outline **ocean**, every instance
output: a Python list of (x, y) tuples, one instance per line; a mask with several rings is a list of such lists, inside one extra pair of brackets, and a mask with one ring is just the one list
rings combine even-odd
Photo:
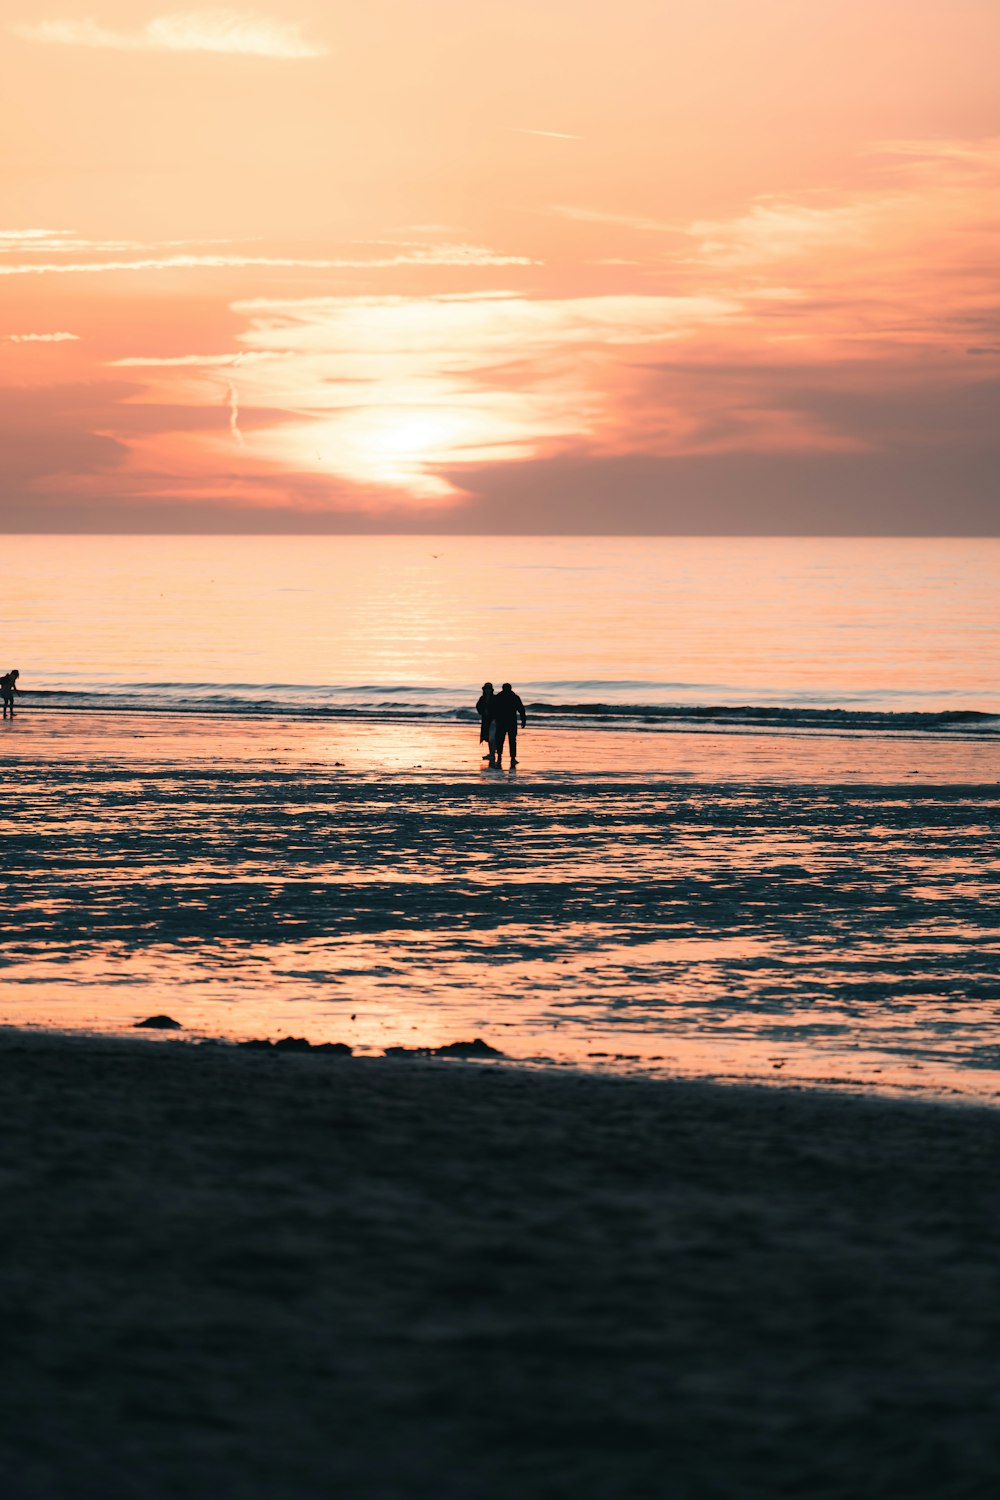
[[(0, 1018), (10, 1025), (115, 1032), (164, 1011), (196, 1040), (302, 1037), (348, 1043), (359, 1054), (479, 1038), (518, 1063), (1000, 1100), (998, 860), (1000, 543), (984, 541), (605, 539), (11, 537), (2, 613), (3, 667), (21, 671), (17, 717), (0, 725), (4, 826)], [(472, 705), (484, 679), (513, 681), (529, 710), (516, 773), (483, 769)]]
[(663, 727), (691, 712), (739, 724), (749, 708), (777, 726), (836, 713), (903, 727), (906, 715), (1000, 715), (1000, 541), (982, 539), (239, 537), (12, 537), (5, 539), (6, 583), (0, 603), (0, 647), (7, 665), (19, 667), (23, 688), (61, 706), (85, 706), (448, 718), (470, 715), (483, 680), (510, 681), (537, 713), (596, 724), (625, 718)]

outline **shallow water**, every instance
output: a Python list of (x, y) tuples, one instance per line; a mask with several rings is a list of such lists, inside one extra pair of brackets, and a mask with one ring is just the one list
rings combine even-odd
[(527, 731), (517, 776), (479, 771), (474, 737), (467, 728), (173, 716), (24, 713), (0, 734), (7, 819), (2, 1014), (9, 1023), (116, 1029), (165, 1010), (198, 1036), (305, 1035), (375, 1051), (392, 1044), (432, 1046), (478, 1034), (513, 1057), (591, 1066), (1000, 1098), (997, 747), (978, 740), (912, 736)]

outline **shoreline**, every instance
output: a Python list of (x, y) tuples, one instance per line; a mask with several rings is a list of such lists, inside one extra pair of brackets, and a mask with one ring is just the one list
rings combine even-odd
[(0, 1045), (30, 1049), (33, 1045), (158, 1048), (192, 1052), (296, 1058), (320, 1065), (416, 1065), (458, 1069), (471, 1066), (541, 1077), (577, 1077), (629, 1084), (775, 1092), (840, 1099), (982, 1110), (1000, 1116), (1000, 1091), (976, 1092), (958, 1087), (954, 1071), (936, 1087), (922, 1083), (844, 1076), (829, 1072), (813, 1075), (762, 1063), (757, 1071), (714, 1071), (696, 1063), (683, 1070), (682, 1048), (672, 1067), (665, 1067), (663, 1055), (643, 1056), (642, 1052), (592, 1051), (582, 1055), (548, 1055), (509, 1053), (481, 1037), (424, 1045), (401, 1037), (380, 1047), (358, 1046), (330, 1037), (318, 1042), (286, 1029), (268, 1037), (214, 1034), (189, 1029), (180, 1023), (149, 1027), (145, 1021), (127, 1022), (116, 1028), (66, 1027), (54, 1022), (6, 1021), (0, 1007)]
[(71, 1052), (121, 1054), (126, 1061), (159, 1051), (177, 1056), (182, 1066), (189, 1057), (208, 1055), (218, 1058), (255, 1058), (262, 1063), (272, 1060), (276, 1067), (310, 1067), (319, 1071), (358, 1068), (368, 1070), (429, 1069), (444, 1076), (478, 1071), (538, 1080), (540, 1089), (550, 1080), (569, 1079), (613, 1088), (757, 1095), (810, 1099), (901, 1109), (953, 1110), (978, 1113), (1000, 1126), (1000, 1104), (976, 1094), (877, 1091), (859, 1082), (838, 1084), (836, 1080), (813, 1081), (797, 1077), (779, 1078), (613, 1071), (590, 1067), (576, 1061), (509, 1055), (476, 1038), (429, 1047), (393, 1043), (383, 1051), (354, 1051), (337, 1043), (310, 1043), (299, 1036), (239, 1040), (222, 1036), (183, 1035), (172, 1029), (148, 1029), (138, 1023), (127, 1031), (103, 1031), (11, 1024), (0, 1020), (0, 1053)]
[[(756, 705), (566, 704), (527, 702), (532, 727), (548, 733), (710, 734), (825, 738), (894, 739), (995, 744), (1000, 740), (1000, 712), (966, 707), (935, 709), (866, 709), (837, 706)], [(275, 699), (198, 700), (114, 699), (113, 693), (76, 695), (89, 701), (71, 701), (75, 695), (62, 689), (21, 689), (13, 719), (28, 714), (113, 717), (147, 716), (246, 721), (250, 724), (280, 722), (331, 727), (455, 729), (470, 732), (479, 724), (473, 709), (465, 707), (427, 708), (406, 704), (387, 712), (374, 706), (305, 704)]]
[(235, 1500), (323, 1500), (332, 1493), (396, 1500), (528, 1497), (699, 1496), (966, 1497), (988, 1493), (1000, 1475), (1000, 1404), (993, 1357), (1000, 1332), (999, 1116), (989, 1109), (697, 1082), (644, 1080), (410, 1059), (310, 1057), (137, 1039), (0, 1035), (0, 1202), (7, 1231), (0, 1243), (0, 1282), (8, 1309), (0, 1412), (0, 1461), (11, 1500), (235, 1496)]
[[(875, 729), (839, 724), (732, 723), (707, 720), (572, 722), (556, 715), (533, 719), (521, 733), (518, 771), (521, 779), (579, 776), (613, 779), (671, 777), (725, 783), (765, 780), (784, 785), (908, 785), (912, 776), (922, 785), (986, 787), (1000, 784), (1000, 734), (990, 729), (902, 727)], [(194, 704), (112, 708), (45, 704), (22, 709), (0, 726), (0, 764), (73, 762), (85, 756), (102, 761), (202, 763), (229, 758), (234, 767), (264, 758), (276, 767), (325, 766), (331, 773), (401, 775), (413, 771), (478, 779), (486, 774), (480, 762), (476, 722), (445, 718), (297, 712), (274, 707), (216, 712)]]

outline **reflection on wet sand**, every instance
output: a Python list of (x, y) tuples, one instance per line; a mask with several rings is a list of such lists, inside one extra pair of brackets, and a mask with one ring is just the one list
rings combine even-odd
[(552, 732), (525, 736), (523, 774), (512, 779), (480, 773), (468, 731), (442, 727), (223, 723), (167, 716), (36, 715), (3, 740), (4, 774), (24, 813), (11, 819), (5, 839), (7, 936), (3, 951), (3, 1016), (7, 1023), (119, 1029), (158, 1009), (178, 1017), (192, 1034), (233, 1037), (295, 1033), (369, 1050), (483, 1034), (513, 1057), (718, 1077), (766, 1078), (1000, 1096), (1000, 1040), (996, 1037), (997, 887), (995, 749), (959, 739)]

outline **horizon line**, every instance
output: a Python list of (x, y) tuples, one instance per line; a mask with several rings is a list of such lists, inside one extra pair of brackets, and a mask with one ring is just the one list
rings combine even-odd
[(169, 536), (192, 537), (330, 537), (369, 536), (373, 537), (472, 538), (485, 539), (506, 537), (530, 540), (565, 538), (645, 539), (666, 538), (715, 539), (867, 540), (1000, 540), (1000, 529), (993, 531), (800, 532), (784, 531), (599, 531), (595, 530), (513, 531), (464, 531), (336, 529), (305, 530), (251, 529), (137, 529), (127, 530), (93, 527), (85, 529), (53, 529), (37, 531), (20, 528), (0, 531), (0, 537), (165, 537)]

